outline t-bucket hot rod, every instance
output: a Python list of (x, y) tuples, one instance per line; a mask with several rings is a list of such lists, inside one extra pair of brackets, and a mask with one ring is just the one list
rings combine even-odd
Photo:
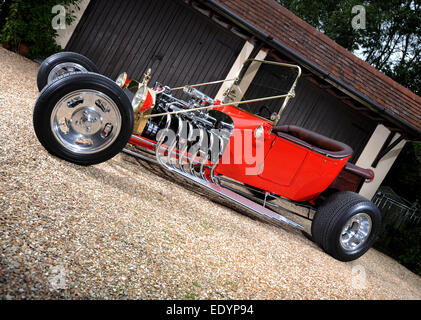
[[(370, 201), (355, 192), (364, 183), (373, 179), (373, 172), (348, 163), (353, 151), (345, 144), (297, 126), (279, 124), (280, 117), (289, 100), (294, 97), (295, 88), (301, 74), (300, 66), (269, 61), (250, 59), (245, 62), (243, 71), (253, 63), (267, 63), (296, 71), (296, 77), (290, 89), (286, 94), (243, 101), (237, 99), (241, 75), (235, 79), (224, 80), (173, 88), (157, 84), (152, 88), (148, 87), (150, 70), (146, 73), (142, 82), (131, 80), (124, 72), (114, 81), (98, 73), (95, 65), (87, 58), (75, 53), (64, 52), (51, 56), (43, 62), (38, 73), (38, 87), (41, 92), (34, 107), (33, 120), (35, 132), (42, 145), (53, 155), (70, 162), (81, 165), (91, 165), (106, 161), (122, 151), (164, 168), (167, 172), (185, 179), (216, 195), (220, 196), (265, 218), (288, 224), (300, 229), (305, 227), (281, 215), (289, 209), (280, 207), (276, 200), (281, 199), (308, 210), (307, 218), (312, 221), (311, 228), (312, 239), (324, 250), (338, 260), (347, 261), (356, 259), (365, 253), (374, 242), (380, 230), (381, 216), (377, 207)], [(283, 99), (282, 108), (267, 119), (246, 111), (243, 105), (273, 99)], [(200, 91), (198, 87), (223, 83), (228, 81), (232, 83), (225, 92), (223, 101), (215, 100)]]

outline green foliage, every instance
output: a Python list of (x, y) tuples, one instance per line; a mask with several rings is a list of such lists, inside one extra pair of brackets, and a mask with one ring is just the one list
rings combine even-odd
[(407, 232), (403, 236), (403, 240), (406, 241), (405, 247), (403, 248), (403, 252), (398, 258), (401, 263), (419, 275), (421, 275), (421, 246), (419, 245), (421, 242), (421, 229), (419, 226), (418, 228), (414, 228)]
[(421, 229), (420, 225), (415, 227), (406, 227), (402, 229), (388, 228), (384, 234), (384, 235), (379, 238), (374, 245), (375, 248), (394, 258), (416, 274), (421, 275)]
[[(393, 224), (388, 222), (388, 219), (383, 219), (383, 230), (381, 235), (375, 245), (376, 248), (384, 252), (397, 260), (415, 273), (421, 275), (421, 226), (413, 227), (404, 225), (397, 229)], [(404, 148), (395, 162), (383, 183), (383, 186), (391, 186), (412, 203), (418, 202), (418, 209), (421, 202), (421, 143), (417, 142), (407, 142)], [(382, 212), (387, 215), (389, 212)]]
[[(5, 23), (7, 17), (9, 13), (9, 10), (10, 0), (0, 0), (0, 32), (3, 27)], [(1, 31), (0, 33), (0, 44), (1, 42)]]
[[(380, 0), (327, 0), (323, 1), (313, 0), (276, 0), (281, 4), (318, 29), (347, 49), (357, 54), (376, 68), (419, 95), (421, 95), (421, 2), (414, 0), (390, 0), (386, 1)], [(351, 9), (356, 5), (363, 5), (366, 10), (366, 29), (354, 30), (351, 23), (354, 16)]]
[(399, 155), (398, 159), (395, 162), (384, 181), (382, 185), (394, 186), (394, 189), (399, 190), (399, 194), (412, 202), (418, 201), (421, 204), (421, 143), (417, 142), (407, 142), (404, 148)]
[[(61, 50), (55, 40), (57, 34), (57, 30), (53, 29), (52, 24), (53, 19), (56, 14), (52, 13), (52, 8), (56, 5), (62, 5), (67, 8), (72, 4), (76, 6), (82, 0), (47, 0), (43, 1), (35, 0), (12, 0), (9, 9), (9, 13), (2, 31), (1, 36), (2, 42), (9, 45), (13, 50), (17, 51), (22, 44), (28, 45), (29, 49), (28, 58), (46, 57)], [(74, 11), (66, 10), (66, 24), (69, 25), (75, 20)]]

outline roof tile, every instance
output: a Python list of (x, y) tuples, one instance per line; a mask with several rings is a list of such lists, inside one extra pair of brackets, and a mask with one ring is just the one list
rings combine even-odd
[(354, 89), (391, 112), (399, 115), (401, 119), (421, 130), (421, 98), (359, 58), (313, 27), (273, 0), (216, 0), (222, 5), (249, 23), (260, 29), (280, 42), (294, 50), (308, 60), (314, 63), (327, 72), (338, 78)]

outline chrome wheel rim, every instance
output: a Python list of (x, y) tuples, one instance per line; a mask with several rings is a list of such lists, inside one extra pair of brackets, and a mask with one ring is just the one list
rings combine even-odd
[(340, 238), (340, 243), (343, 249), (350, 251), (355, 250), (362, 246), (366, 242), (369, 237), (371, 230), (372, 226), (372, 222), (371, 218), (368, 214), (363, 212), (355, 215), (350, 218), (347, 222), (342, 230)]
[(61, 99), (55, 106), (51, 114), (50, 123), (53, 133), (58, 142), (64, 147), (69, 150), (81, 154), (90, 154), (99, 152), (110, 146), (117, 138), (121, 129), (121, 114), (115, 102), (104, 93), (94, 90), (79, 90), (70, 93)]
[(51, 70), (48, 76), (48, 84), (54, 81), (59, 77), (65, 74), (72, 72), (88, 72), (86, 68), (79, 64), (71, 62), (67, 62), (56, 65), (52, 70)]

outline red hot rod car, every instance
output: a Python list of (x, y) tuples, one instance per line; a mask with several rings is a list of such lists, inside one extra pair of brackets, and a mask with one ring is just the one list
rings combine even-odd
[[(240, 79), (231, 79), (173, 88), (157, 84), (152, 88), (148, 87), (150, 69), (141, 83), (130, 79), (124, 72), (114, 81), (97, 73), (97, 68), (88, 58), (75, 53), (64, 52), (51, 56), (43, 62), (38, 73), (38, 86), (41, 91), (34, 108), (33, 121), (35, 132), (42, 145), (53, 155), (79, 165), (91, 165), (106, 161), (122, 151), (146, 161), (158, 164), (169, 171), (266, 218), (277, 220), (300, 229), (304, 227), (282, 215), (283, 210), (275, 200), (280, 198), (308, 211), (308, 219), (312, 221), (311, 227), (312, 239), (324, 250), (337, 259), (344, 261), (354, 260), (362, 255), (371, 247), (380, 230), (381, 216), (377, 207), (370, 201), (355, 192), (363, 183), (373, 179), (373, 172), (348, 163), (353, 151), (345, 144), (297, 126), (278, 124), (281, 114), (288, 102), (295, 94), (295, 88), (302, 70), (296, 65), (250, 59), (244, 63), (244, 69), (252, 63), (267, 63), (296, 71), (296, 78), (287, 94), (244, 101), (237, 99)], [(282, 108), (267, 119), (246, 111), (244, 105), (272, 99), (283, 99)], [(219, 84), (227, 81), (233, 82), (224, 94), (224, 101), (215, 100), (196, 88), (203, 86)]]

